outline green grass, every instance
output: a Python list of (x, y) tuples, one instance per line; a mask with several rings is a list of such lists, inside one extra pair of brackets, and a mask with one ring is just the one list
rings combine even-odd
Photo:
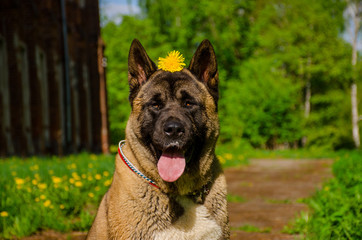
[(296, 219), (294, 223), (284, 229), (286, 232), (303, 233), (306, 239), (362, 239), (362, 152), (353, 152), (349, 153), (341, 153), (334, 164), (333, 167), (334, 178), (324, 184), (322, 189), (316, 192), (313, 197), (303, 200), (307, 203), (311, 210), (310, 214), (303, 213)]
[(246, 199), (241, 196), (232, 194), (228, 194), (227, 197), (227, 201), (233, 203), (242, 203), (246, 202)]
[(0, 238), (7, 238), (27, 236), (37, 231), (45, 229), (52, 229), (63, 232), (74, 230), (88, 230), (93, 220), (99, 201), (111, 183), (114, 167), (114, 156), (108, 156), (89, 154), (83, 154), (73, 156), (69, 156), (65, 158), (51, 157), (45, 158), (34, 157), (24, 160), (16, 157), (0, 160), (0, 170), (1, 174), (0, 183), (1, 194), (0, 199)]
[(267, 233), (271, 232), (271, 228), (269, 227), (261, 229), (255, 226), (246, 224), (247, 225), (245, 225), (238, 227), (231, 227), (231, 230), (235, 230), (247, 232), (252, 232), (263, 233)]

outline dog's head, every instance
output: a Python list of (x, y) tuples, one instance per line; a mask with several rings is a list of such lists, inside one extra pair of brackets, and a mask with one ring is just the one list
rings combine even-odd
[(217, 114), (218, 90), (218, 72), (214, 49), (208, 40), (204, 40), (197, 49), (192, 59), (189, 67), (176, 72), (170, 72), (157, 69), (155, 63), (151, 60), (138, 40), (134, 40), (131, 46), (129, 54), (128, 77), (130, 89), (129, 99), (132, 107), (132, 111), (126, 133), (128, 138), (132, 138), (141, 144), (147, 153), (148, 159), (143, 158), (145, 162), (140, 164), (157, 168), (159, 176), (166, 182), (174, 182), (187, 173), (200, 175), (204, 168), (210, 168), (216, 142), (219, 132), (219, 127)]

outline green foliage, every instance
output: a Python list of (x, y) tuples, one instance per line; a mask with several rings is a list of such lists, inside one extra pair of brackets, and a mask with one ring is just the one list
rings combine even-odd
[(99, 202), (111, 183), (114, 167), (114, 157), (89, 154), (84, 153), (76, 156), (70, 156), (65, 159), (53, 157), (45, 158), (39, 158), (33, 157), (29, 159), (25, 160), (14, 157), (6, 160), (2, 159), (0, 166), (1, 175), (0, 182), (1, 193), (0, 198), (0, 238), (11, 238), (15, 236), (19, 237), (26, 236), (43, 229), (52, 229), (63, 232), (74, 230), (81, 230), (85, 231), (89, 229), (91, 225), (97, 209)]
[[(351, 147), (350, 112), (348, 85), (351, 78), (350, 49), (339, 36), (344, 25), (343, 12), (346, 1), (338, 0), (308, 0), (304, 1), (276, 0), (269, 1), (261, 0), (245, 1), (223, 0), (212, 1), (202, 0), (195, 2), (184, 0), (169, 1), (163, 0), (142, 0), (138, 2), (143, 12), (138, 16), (124, 16), (120, 25), (108, 21), (101, 30), (107, 47), (105, 53), (108, 58), (107, 79), (111, 143), (116, 144), (124, 135), (124, 130), (130, 110), (128, 101), (127, 60), (130, 43), (135, 38), (140, 39), (150, 56), (155, 61), (175, 49), (180, 51), (186, 58), (186, 63), (190, 61), (193, 53), (200, 42), (206, 37), (213, 43), (218, 61), (220, 76), (220, 101), (221, 143), (236, 143), (261, 148), (274, 148), (298, 146), (303, 136), (307, 137), (307, 146), (311, 148), (339, 149)], [(303, 116), (305, 100), (305, 88), (311, 84), (311, 116), (307, 119)]]
[(278, 65), (273, 63), (270, 59), (260, 58), (255, 58), (246, 62), (241, 68), (241, 81), (233, 80), (227, 82), (228, 94), (224, 98), (224, 102), (234, 104), (225, 104), (225, 110), (228, 114), (227, 116), (221, 115), (220, 120), (226, 125), (222, 129), (222, 140), (244, 137), (253, 147), (274, 148), (279, 144), (296, 141), (300, 138), (301, 118), (299, 109), (297, 107), (297, 99), (295, 97), (300, 89), (298, 85), (294, 84), (288, 79), (284, 77), (285, 73), (278, 68)]
[(362, 174), (362, 153), (360, 152), (344, 153), (341, 158), (336, 161), (333, 166), (333, 171), (335, 178), (324, 184), (323, 188), (317, 192), (312, 198), (304, 200), (312, 210), (310, 217), (304, 215), (297, 219), (293, 228), (288, 227), (286, 230), (291, 231), (301, 232), (305, 234), (307, 239), (362, 239)]

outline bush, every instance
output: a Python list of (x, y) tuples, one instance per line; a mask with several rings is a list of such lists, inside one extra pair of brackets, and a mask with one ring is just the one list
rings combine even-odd
[(362, 163), (362, 152), (356, 152), (349, 154), (345, 154), (333, 164), (333, 171), (335, 178), (326, 183), (321, 190), (317, 191), (313, 197), (304, 201), (309, 205), (311, 211), (311, 216), (297, 219), (295, 229), (306, 234), (306, 239), (362, 239)]

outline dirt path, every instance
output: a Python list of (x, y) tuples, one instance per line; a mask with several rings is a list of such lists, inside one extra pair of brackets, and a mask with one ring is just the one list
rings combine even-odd
[[(228, 190), (231, 201), (229, 204), (229, 214), (231, 229), (231, 240), (273, 240), (296, 239), (295, 235), (285, 234), (281, 233), (283, 227), (293, 220), (300, 211), (307, 211), (307, 205), (298, 202), (299, 199), (307, 197), (314, 193), (317, 188), (320, 188), (323, 181), (332, 176), (330, 168), (332, 161), (328, 160), (292, 160), (284, 159), (282, 160), (256, 159), (250, 161), (251, 165), (237, 168), (227, 169), (225, 172), (228, 184)], [(241, 230), (242, 229), (256, 227), (261, 231), (251, 232)]]

